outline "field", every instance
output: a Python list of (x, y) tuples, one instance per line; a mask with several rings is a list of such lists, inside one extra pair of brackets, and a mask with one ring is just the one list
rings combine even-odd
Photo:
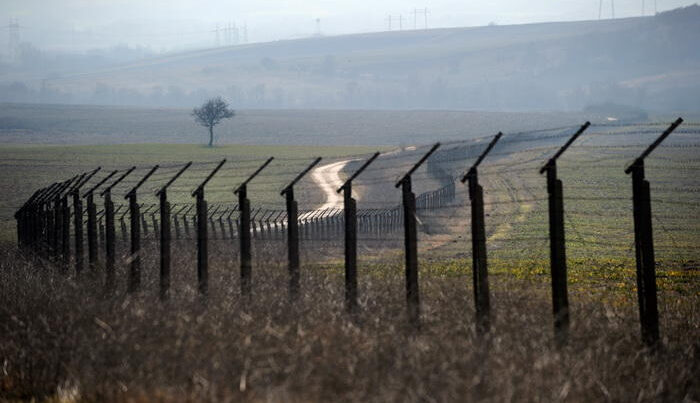
[[(175, 144), (99, 145), (6, 145), (0, 146), (3, 174), (0, 178), (0, 188), (6, 196), (0, 199), (0, 239), (7, 241), (15, 238), (13, 213), (36, 189), (49, 185), (55, 181), (71, 177), (77, 173), (90, 171), (101, 165), (104, 174), (116, 169), (124, 169), (134, 165), (139, 168), (114, 192), (118, 199), (129, 190), (128, 184), (134, 185), (153, 165), (160, 164), (164, 167), (144, 189), (142, 200), (156, 202), (154, 192), (186, 162), (193, 161), (198, 163), (179, 182), (172, 196), (174, 202), (191, 202), (193, 198), (189, 194), (214, 167), (214, 163), (225, 158), (229, 161), (210, 184), (210, 200), (234, 200), (233, 189), (258, 167), (258, 160), (263, 161), (270, 156), (274, 156), (281, 162), (272, 164), (258, 181), (251, 184), (252, 200), (257, 203), (280, 204), (284, 201), (278, 191), (299, 171), (315, 157), (321, 156), (331, 160), (344, 156), (375, 151), (375, 147), (346, 146), (338, 147), (225, 145), (212, 148), (197, 145)], [(308, 203), (319, 203), (323, 201), (310, 192), (303, 195)]]
[[(399, 111), (382, 110), (242, 110), (232, 119), (222, 122), (215, 131), (217, 144), (336, 146), (391, 146), (425, 144), (436, 139), (458, 141), (503, 131), (519, 131), (579, 124), (586, 120), (603, 121), (608, 115), (577, 112), (502, 112), (434, 110)], [(84, 105), (41, 105), (0, 103), (0, 142), (7, 144), (118, 144), (155, 143), (204, 144), (207, 139), (206, 129), (196, 125), (190, 114), (192, 109), (88, 106)], [(666, 116), (653, 116), (657, 119), (670, 118)], [(611, 115), (623, 119), (624, 115)]]
[[(699, 375), (700, 301), (699, 239), (698, 125), (690, 123), (675, 133), (647, 160), (647, 177), (651, 183), (662, 348), (652, 352), (640, 341), (635, 276), (630, 179), (622, 169), (667, 126), (660, 123), (629, 126), (595, 125), (559, 160), (559, 175), (564, 185), (569, 286), (572, 326), (568, 343), (558, 347), (553, 338), (545, 178), (536, 171), (577, 127), (506, 134), (478, 171), (484, 188), (492, 315), (492, 332), (481, 336), (476, 332), (472, 281), (469, 200), (466, 187), (458, 182), (451, 205), (418, 209), (421, 322), (419, 330), (407, 325), (403, 257), (403, 231), (362, 235), (359, 239), (359, 314), (347, 315), (344, 309), (342, 238), (302, 239), (301, 297), (292, 304), (287, 293), (286, 245), (283, 239), (254, 239), (253, 294), (249, 301), (240, 294), (238, 242), (219, 237), (210, 239), (209, 295), (205, 298), (198, 294), (194, 240), (181, 238), (174, 243), (171, 299), (159, 302), (157, 240), (146, 238), (141, 293), (129, 294), (125, 291), (130, 256), (126, 242), (119, 242), (116, 292), (104, 289), (103, 269), (78, 275), (67, 273), (41, 257), (21, 255), (10, 241), (0, 246), (0, 398), (8, 400), (87, 401), (619, 401), (695, 401), (700, 399)], [(19, 204), (35, 188), (101, 164), (108, 169), (138, 165), (140, 175), (153, 163), (161, 163), (165, 172), (140, 192), (140, 201), (150, 203), (152, 191), (186, 160), (201, 161), (173, 192), (174, 202), (191, 203), (189, 192), (223, 155), (232, 161), (206, 194), (209, 202), (232, 205), (231, 189), (270, 154), (279, 159), (249, 192), (254, 206), (282, 207), (278, 189), (315, 155), (327, 155), (329, 161), (367, 157), (376, 147), (241, 146), (227, 145), (212, 149), (189, 145), (144, 144), (140, 145), (83, 146), (5, 145), (0, 152), (9, 169), (0, 187), (22, 194), (3, 205), (3, 211)], [(357, 180), (358, 208), (388, 208), (400, 200), (394, 181), (428, 149), (420, 146), (402, 149), (380, 148), (387, 152)], [(491, 137), (489, 132), (446, 143), (413, 178), (416, 195), (444, 186), (466, 170)], [(299, 186), (303, 206), (322, 204), (316, 185), (308, 179)], [(115, 194), (122, 195), (138, 178), (137, 174)], [(341, 175), (348, 175), (360, 162), (351, 162)]]

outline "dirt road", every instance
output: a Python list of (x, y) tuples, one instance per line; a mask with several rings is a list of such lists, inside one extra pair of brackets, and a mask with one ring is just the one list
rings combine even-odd
[(339, 175), (340, 171), (352, 160), (345, 160), (321, 166), (312, 171), (312, 177), (321, 190), (326, 194), (326, 202), (318, 208), (319, 210), (343, 207), (343, 198), (342, 193), (337, 193), (337, 189), (342, 186), (343, 182)]

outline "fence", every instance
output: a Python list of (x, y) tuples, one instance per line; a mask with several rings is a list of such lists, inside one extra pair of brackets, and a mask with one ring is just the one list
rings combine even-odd
[[(249, 176), (237, 176), (239, 186), (234, 190), (239, 200), (208, 203), (206, 193), (227, 161), (115, 170), (98, 181), (99, 168), (37, 190), (16, 213), (18, 243), (22, 250), (49, 260), (67, 272), (72, 264), (77, 274), (84, 271), (85, 245), (91, 271), (104, 268), (107, 289), (115, 289), (115, 264), (129, 264), (128, 292), (137, 292), (141, 286), (141, 261), (143, 245), (159, 245), (160, 277), (160, 298), (169, 298), (172, 242), (196, 240), (198, 289), (205, 299), (208, 292), (209, 243), (217, 241), (231, 241), (226, 245), (238, 244), (242, 295), (251, 297), (252, 241), (286, 243), (289, 277), (289, 298), (294, 301), (300, 289), (300, 241), (320, 241), (344, 244), (345, 280), (345, 301), (348, 312), (358, 313), (357, 264), (358, 241), (370, 246), (403, 242), (406, 276), (407, 317), (413, 326), (420, 327), (418, 260), (419, 243), (436, 249), (468, 239), (453, 234), (470, 231), (477, 330), (488, 333), (490, 308), (487, 257), (487, 243), (493, 251), (508, 242), (529, 248), (541, 241), (548, 242), (555, 335), (560, 343), (566, 342), (569, 323), (566, 232), (572, 231), (575, 245), (587, 244), (610, 248), (616, 246), (597, 231), (587, 235), (583, 218), (596, 216), (590, 203), (607, 203), (630, 200), (608, 192), (599, 196), (592, 194), (601, 188), (595, 179), (619, 173), (606, 163), (617, 155), (635, 151), (643, 145), (630, 142), (642, 135), (660, 135), (623, 171), (632, 175), (632, 214), (638, 298), (643, 341), (654, 347), (659, 339), (654, 243), (652, 236), (652, 221), (664, 215), (652, 215), (651, 202), (683, 205), (685, 217), (694, 216), (699, 204), (695, 196), (700, 190), (687, 172), (671, 179), (657, 178), (661, 183), (674, 185), (661, 190), (671, 197), (653, 200), (644, 172), (645, 159), (683, 122), (680, 118), (664, 130), (659, 125), (625, 126), (589, 125), (496, 136), (458, 143), (436, 144), (430, 148), (354, 157), (346, 166), (348, 179), (336, 190), (343, 193), (343, 207), (299, 210), (294, 188), (315, 189), (312, 185), (302, 185), (303, 178), (322, 161), (318, 157), (281, 190), (286, 208), (251, 207), (248, 189), (273, 161), (270, 157)], [(571, 146), (570, 154), (586, 158), (597, 174), (587, 174), (567, 188), (576, 192), (575, 202), (586, 204), (582, 211), (564, 209), (564, 186), (557, 162)], [(679, 140), (668, 146), (676, 152), (662, 163), (665, 170), (695, 171), (698, 125), (690, 124), (688, 130), (677, 130)], [(675, 251), (695, 251), (696, 222), (671, 214), (668, 218), (682, 223), (671, 229), (659, 223)], [(190, 185), (182, 176), (193, 171), (196, 188), (190, 194), (196, 202), (169, 202), (169, 194)], [(150, 181), (156, 184), (157, 203), (139, 202), (139, 189)], [(371, 195), (386, 192), (387, 183), (401, 189), (401, 201), (398, 205)], [(546, 201), (548, 230), (538, 225), (539, 203)], [(125, 203), (114, 203), (112, 196), (119, 186), (126, 187)], [(353, 187), (361, 186), (367, 194), (359, 203), (353, 196)], [(537, 196), (536, 181), (546, 182), (546, 197)], [(601, 144), (576, 144), (578, 137), (601, 140)], [(117, 261), (117, 250), (128, 247), (128, 252)], [(94, 199), (98, 191), (103, 200), (101, 210)], [(468, 183), (466, 191), (455, 183), (461, 175), (461, 183)], [(545, 181), (527, 175), (546, 174)], [(232, 190), (227, 174), (222, 174), (224, 182)], [(377, 206), (356, 209), (358, 203)], [(441, 237), (446, 227), (450, 243)], [(497, 226), (487, 229), (487, 222), (499, 222)], [(416, 188), (434, 188), (415, 194)], [(138, 177), (131, 175), (138, 170), (146, 171)], [(491, 190), (501, 186), (502, 194)], [(598, 214), (605, 220), (608, 211)], [(99, 262), (102, 249), (104, 262)]]

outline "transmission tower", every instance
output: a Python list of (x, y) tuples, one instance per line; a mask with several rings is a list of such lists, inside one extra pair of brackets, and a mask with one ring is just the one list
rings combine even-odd
[[(615, 17), (615, 11), (614, 0), (610, 0), (611, 8), (611, 18), (614, 19)], [(599, 3), (599, 20), (602, 19), (603, 5), (603, 0), (600, 0)]]
[(412, 13), (414, 17), (414, 29), (417, 29), (417, 23), (418, 15), (422, 15), (424, 20), (424, 29), (428, 30), (428, 16), (430, 13), (427, 7), (426, 8), (420, 9), (414, 9)]
[(321, 31), (320, 18), (316, 18), (315, 21), (316, 25), (316, 29), (315, 36), (320, 37), (321, 35)]
[(615, 19), (615, 9), (614, 0), (611, 0), (611, 15), (612, 19)]
[(19, 59), (20, 32), (20, 29), (25, 27), (20, 26), (19, 22), (17, 18), (10, 18), (8, 26), (1, 27), (8, 30), (8, 56), (11, 61), (15, 61)]
[(236, 45), (240, 44), (241, 40), (240, 35), (240, 30), (234, 21), (233, 28), (233, 43)]
[(398, 16), (390, 15), (387, 16), (385, 20), (387, 22), (388, 30), (392, 31), (393, 26), (393, 22), (398, 22), (398, 29), (401, 30), (403, 29), (403, 21), (404, 21), (403, 17), (400, 13)]

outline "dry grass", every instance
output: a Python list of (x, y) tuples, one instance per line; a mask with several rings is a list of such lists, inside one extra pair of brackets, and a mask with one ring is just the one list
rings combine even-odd
[[(246, 305), (238, 295), (238, 264), (222, 259), (211, 268), (211, 294), (205, 305), (195, 292), (191, 275), (175, 275), (172, 300), (162, 304), (156, 298), (156, 285), (149, 276), (139, 296), (105, 295), (99, 275), (67, 276), (37, 260), (25, 260), (8, 244), (0, 252), (0, 400), (94, 401), (580, 401), (698, 401), (700, 297), (696, 283), (684, 284), (684, 293), (664, 289), (660, 294), (663, 349), (653, 355), (641, 345), (634, 293), (627, 289), (596, 287), (595, 292), (572, 290), (572, 329), (570, 343), (560, 350), (553, 345), (549, 291), (546, 279), (516, 276), (502, 266), (492, 278), (493, 330), (490, 337), (479, 339), (474, 330), (470, 267), (442, 271), (428, 268), (421, 273), (422, 323), (420, 332), (406, 326), (402, 267), (396, 263), (376, 264), (361, 269), (360, 284), (362, 312), (356, 320), (343, 313), (342, 274), (335, 264), (303, 267), (301, 300), (291, 305), (286, 294), (285, 268), (274, 263), (254, 269), (254, 299)], [(190, 271), (191, 264), (179, 260), (175, 272)], [(259, 252), (257, 261), (267, 261)]]

